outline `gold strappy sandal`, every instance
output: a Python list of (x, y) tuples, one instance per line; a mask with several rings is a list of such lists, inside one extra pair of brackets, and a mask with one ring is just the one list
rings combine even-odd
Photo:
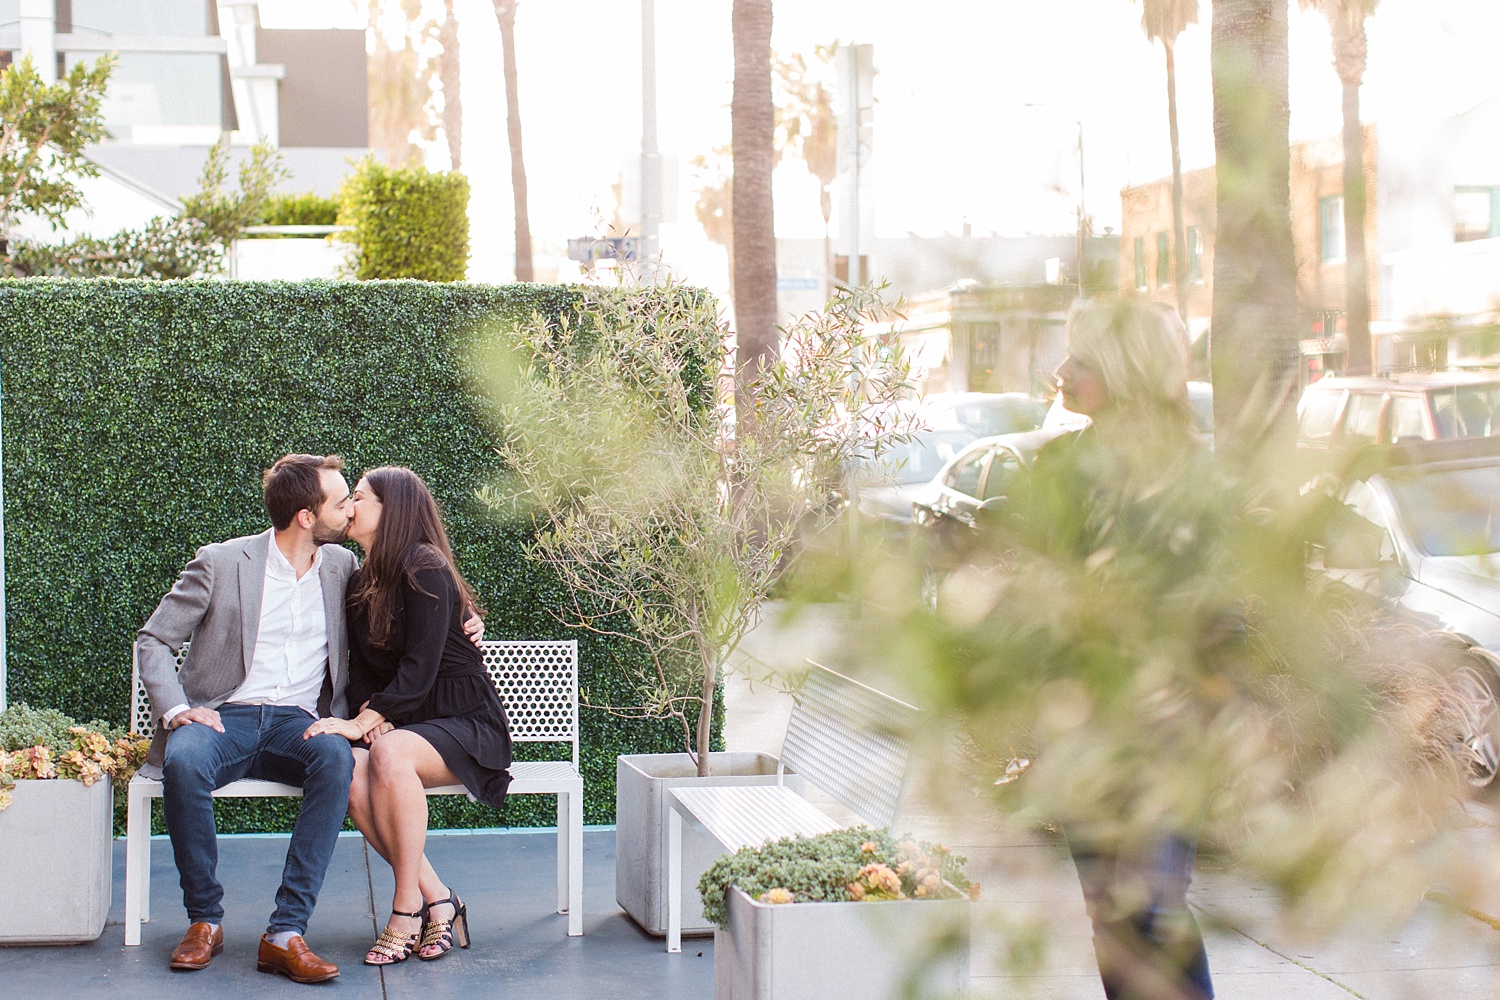
[[(451, 889), (448, 899), (424, 904), (429, 915), (424, 921), (420, 943), (417, 948), (417, 954), (420, 959), (428, 961), (440, 958), (451, 950), (456, 939), (459, 947), (467, 949), (470, 943), (466, 906)], [(431, 907), (445, 905), (454, 906), (454, 914), (451, 921), (430, 917)]]
[[(364, 958), (364, 964), (371, 966), (384, 966), (403, 962), (410, 958), (413, 952), (418, 946), (419, 939), (425, 940), (416, 932), (403, 933), (393, 929), (388, 923)], [(424, 904), (418, 912), (391, 911), (393, 916), (424, 918), (428, 907)], [(424, 929), (428, 925), (424, 922)]]

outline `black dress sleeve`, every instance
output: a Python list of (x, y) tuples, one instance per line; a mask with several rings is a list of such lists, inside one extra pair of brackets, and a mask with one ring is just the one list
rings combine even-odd
[(419, 589), (406, 580), (402, 582), (404, 641), (395, 676), (383, 690), (370, 696), (369, 708), (394, 721), (406, 718), (424, 703), (432, 689), (441, 660), (456, 596), (456, 586), (445, 566), (418, 570), (415, 576)]
[(374, 685), (371, 668), (363, 656), (360, 640), (356, 633), (353, 614), (346, 610), (347, 627), (346, 646), (348, 653), (348, 680), (346, 689), (347, 707), (351, 718), (357, 715), (364, 704), (374, 694)]

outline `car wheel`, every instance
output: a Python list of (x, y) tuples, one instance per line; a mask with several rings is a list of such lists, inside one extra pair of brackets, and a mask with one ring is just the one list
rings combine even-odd
[(1500, 768), (1500, 701), (1495, 693), (1500, 689), (1500, 664), (1494, 655), (1479, 649), (1470, 649), (1476, 664), (1458, 668), (1449, 679), (1449, 685), (1457, 700), (1457, 707), (1465, 723), (1465, 732), (1460, 749), (1469, 766), (1468, 781), (1472, 787), (1484, 788), (1492, 785)]

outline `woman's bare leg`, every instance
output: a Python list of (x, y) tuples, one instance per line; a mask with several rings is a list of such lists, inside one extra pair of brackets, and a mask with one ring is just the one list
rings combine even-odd
[[(449, 770), (436, 750), (418, 735), (398, 730), (380, 736), (371, 748), (367, 772), (372, 825), (380, 853), (391, 864), (395, 878), (392, 910), (414, 912), (420, 909), (425, 898), (422, 884), (428, 816), (425, 787), (459, 783), (457, 777)], [(388, 926), (403, 932), (416, 932), (420, 927), (420, 918), (392, 917)], [(445, 899), (447, 890), (432, 872), (432, 897)]]
[[(374, 808), (370, 779), (369, 751), (358, 747), (354, 750), (355, 768), (351, 786), (349, 811), (350, 817), (369, 845), (390, 864), (390, 857), (375, 827), (373, 816)], [(424, 900), (447, 898), (447, 889), (423, 853), (419, 876), (419, 883)]]

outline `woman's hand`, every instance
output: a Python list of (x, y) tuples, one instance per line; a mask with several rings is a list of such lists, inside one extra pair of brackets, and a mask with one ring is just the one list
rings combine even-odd
[(364, 736), (363, 741), (368, 745), (373, 743), (377, 737), (391, 731), (395, 728), (394, 724), (388, 721), (384, 721), (371, 728)]
[(365, 738), (365, 732), (356, 721), (351, 720), (328, 717), (319, 719), (310, 725), (303, 735), (304, 740), (320, 734), (329, 733), (341, 736), (352, 742), (358, 741)]
[(481, 644), (485, 630), (484, 622), (478, 615), (473, 605), (469, 605), (466, 610), (468, 616), (462, 625), (466, 635), (477, 647)]

